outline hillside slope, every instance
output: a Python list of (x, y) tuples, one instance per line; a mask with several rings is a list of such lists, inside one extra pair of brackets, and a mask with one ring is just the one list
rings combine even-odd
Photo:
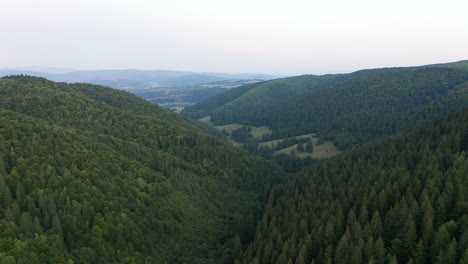
[(449, 264), (468, 263), (468, 154), (468, 109), (460, 113), (451, 114), (441, 120), (427, 123), (423, 126), (329, 160), (319, 162), (273, 189), (264, 213), (256, 228), (254, 237), (241, 234), (232, 241), (231, 248), (225, 251), (225, 263), (260, 263), (275, 263), (279, 264), (298, 263), (437, 263)]
[(253, 111), (266, 107), (271, 106), (277, 103), (294, 97), (306, 91), (323, 87), (341, 79), (341, 75), (327, 75), (323, 76), (305, 75), (304, 76), (292, 77), (273, 80), (239, 87), (232, 89), (193, 106), (185, 108), (182, 113), (190, 117), (198, 119), (210, 115), (217, 113), (228, 113), (221, 119), (216, 120), (217, 125), (229, 124), (241, 119), (241, 116), (247, 115)]
[[(270, 127), (274, 132), (273, 138), (279, 138), (315, 132), (327, 135), (340, 147), (347, 149), (357, 144), (373, 140), (381, 136), (390, 135), (402, 130), (419, 124), (424, 120), (430, 120), (444, 115), (449, 112), (462, 109), (468, 105), (468, 72), (453, 69), (439, 68), (398, 68), (376, 73), (370, 73), (344, 81), (323, 89), (306, 93), (270, 108), (252, 112), (250, 116), (243, 119)], [(213, 122), (225, 117), (215, 114), (211, 117)]]
[[(468, 73), (465, 69), (466, 62), (418, 67), (365, 70), (345, 75), (291, 77), (262, 83), (254, 87), (240, 87), (219, 95), (186, 109), (182, 113), (192, 117), (198, 118), (204, 115), (211, 117), (211, 122), (218, 126), (234, 123), (257, 126), (268, 126), (273, 132), (263, 140), (271, 140), (313, 133), (319, 133), (321, 137), (334, 142), (340, 149), (349, 149), (357, 145), (374, 140), (381, 136), (388, 135), (419, 124), (423, 121), (433, 119), (452, 111), (456, 111), (468, 106)], [(227, 96), (238, 93), (236, 98)]]
[(0, 191), (1, 261), (23, 263), (158, 263), (206, 263), (216, 259), (220, 242), (230, 235), (237, 214), (247, 202), (255, 205), (264, 190), (281, 176), (276, 166), (205, 133), (184, 118), (130, 95), (104, 87), (81, 84), (69, 85), (34, 77), (14, 76), (0, 79)]

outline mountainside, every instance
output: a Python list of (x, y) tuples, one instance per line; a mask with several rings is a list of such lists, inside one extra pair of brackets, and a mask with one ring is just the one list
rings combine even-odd
[[(391, 135), (406, 128), (412, 127), (420, 123), (424, 120), (430, 120), (441, 116), (449, 112), (459, 110), (468, 106), (468, 72), (459, 70), (440, 68), (426, 68), (404, 69), (390, 69), (384, 72), (368, 74), (335, 84), (322, 90), (305, 93), (300, 96), (279, 104), (274, 107), (251, 113), (247, 120), (268, 126), (274, 131), (273, 138), (279, 138), (310, 133), (320, 133), (327, 136), (343, 149), (348, 149), (354, 145), (373, 140), (380, 136)], [(212, 115), (212, 122), (220, 119), (224, 120), (222, 116)]]
[(266, 263), (289, 264), (318, 263), (429, 263), (452, 264), (468, 263), (468, 110), (459, 113), (451, 114), (439, 121), (429, 122), (422, 126), (328, 160), (318, 162), (299, 174), (288, 178), (286, 182), (273, 188), (265, 211), (257, 225), (254, 235), (240, 233), (231, 243), (230, 248), (225, 250), (224, 263)]
[(218, 126), (234, 123), (257, 126), (265, 126), (273, 131), (262, 140), (280, 139), (312, 133), (318, 133), (322, 138), (332, 141), (341, 149), (349, 149), (356, 145), (371, 141), (381, 136), (389, 135), (420, 123), (425, 120), (433, 119), (468, 106), (468, 71), (464, 70), (466, 62), (427, 67), (396, 68), (365, 70), (345, 75), (291, 77), (233, 89), (186, 109), (181, 113), (194, 118), (210, 116), (211, 122)]
[(444, 63), (431, 65), (429, 66), (438, 67), (442, 67), (458, 69), (464, 70), (468, 71), (468, 60), (464, 60), (460, 61), (451, 63)]
[(243, 116), (247, 115), (253, 111), (267, 107), (272, 106), (278, 102), (292, 98), (309, 90), (321, 88), (341, 79), (342, 75), (327, 75), (323, 76), (305, 75), (304, 76), (292, 77), (272, 80), (270, 81), (247, 85), (232, 89), (193, 106), (185, 108), (182, 113), (193, 118), (197, 119), (217, 113), (229, 113), (222, 118), (228, 118), (228, 120), (216, 120), (215, 123), (219, 125), (228, 124), (238, 120)]
[(232, 234), (237, 213), (247, 204), (255, 207), (264, 191), (281, 176), (276, 166), (205, 133), (202, 126), (127, 93), (96, 85), (55, 83), (42, 78), (22, 76), (13, 76), (0, 79), (0, 233), (0, 262), (15, 263), (206, 263), (217, 259), (219, 245)]

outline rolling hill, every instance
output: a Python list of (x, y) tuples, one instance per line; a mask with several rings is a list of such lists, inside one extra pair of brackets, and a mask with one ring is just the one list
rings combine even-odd
[(237, 116), (241, 117), (256, 110), (275, 105), (278, 102), (292, 98), (307, 91), (321, 88), (339, 80), (344, 76), (338, 75), (330, 75), (322, 76), (307, 75), (273, 80), (259, 83), (251, 84), (232, 89), (221, 94), (215, 96), (205, 101), (184, 109), (182, 113), (190, 117), (197, 119), (220, 112), (232, 113), (228, 120), (212, 120), (218, 125), (225, 125), (239, 120)]
[(238, 213), (247, 205), (255, 207), (271, 185), (282, 176), (277, 166), (206, 133), (204, 126), (122, 91), (96, 85), (56, 83), (42, 78), (25, 76), (12, 76), (0, 79), (0, 263), (205, 263), (215, 261), (219, 255), (220, 244), (232, 235)]

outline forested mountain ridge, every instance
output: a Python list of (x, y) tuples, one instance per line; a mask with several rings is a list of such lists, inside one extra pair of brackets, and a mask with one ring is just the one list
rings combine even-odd
[[(315, 132), (328, 137), (343, 149), (348, 149), (358, 144), (370, 141), (382, 136), (391, 135), (406, 128), (410, 128), (426, 120), (434, 119), (450, 112), (460, 110), (468, 106), (468, 71), (435, 67), (433, 68), (396, 68), (376, 73), (372, 72), (341, 82), (321, 90), (311, 91), (300, 96), (279, 104), (274, 108), (265, 109), (261, 111), (253, 112), (247, 120), (263, 124), (272, 128), (273, 132), (273, 138), (279, 138)], [(211, 119), (216, 123), (216, 114)]]
[[(201, 118), (205, 116), (212, 115), (213, 113), (226, 111), (241, 116), (247, 114), (256, 109), (270, 106), (279, 102), (296, 96), (308, 90), (321, 88), (344, 77), (340, 75), (326, 75), (322, 76), (308, 75), (278, 79), (254, 84), (246, 85), (232, 89), (209, 99), (184, 109), (182, 113), (193, 118)], [(228, 120), (216, 120), (219, 125), (231, 123), (235, 121), (231, 118)]]
[(224, 263), (275, 263), (280, 264), (333, 263), (421, 263), (460, 264), (468, 263), (468, 147), (468, 109), (458, 113), (453, 113), (440, 120), (428, 122), (423, 126), (382, 140), (328, 160), (318, 162), (302, 172), (289, 178), (283, 183), (273, 188), (265, 212), (258, 222), (254, 236), (239, 236), (231, 242), (231, 248), (225, 251)]
[[(291, 77), (257, 84), (274, 88), (283, 94), (287, 94), (291, 87), (300, 92), (292, 96), (280, 96), (262, 105), (262, 99), (266, 96), (259, 92), (259, 96), (254, 96), (253, 90), (262, 91), (254, 87), (243, 93), (234, 100), (222, 101), (227, 98), (224, 93), (186, 109), (182, 113), (194, 117), (209, 115), (213, 124), (220, 125), (235, 123), (248, 125), (269, 127), (273, 132), (263, 140), (272, 140), (313, 133), (319, 133), (321, 137), (334, 142), (340, 149), (349, 149), (357, 145), (374, 140), (381, 136), (390, 135), (428, 120), (442, 116), (448, 112), (460, 110), (468, 106), (468, 72), (466, 68), (466, 61), (457, 63), (417, 67), (364, 70), (344, 75)], [(239, 87), (228, 92), (232, 94), (239, 93), (248, 87)], [(280, 81), (285, 85), (275, 87), (274, 83)]]
[(437, 67), (441, 67), (450, 68), (459, 69), (463, 70), (468, 71), (468, 60), (463, 60), (461, 61), (449, 63), (445, 63), (430, 65), (428, 66)]
[(156, 107), (151, 103), (145, 100), (145, 101), (129, 92), (115, 89), (110, 89), (84, 83), (74, 83), (69, 85), (75, 90), (85, 95), (90, 98), (117, 108), (128, 111), (134, 114), (151, 116), (188, 128), (193, 129), (197, 128), (213, 134), (215, 131), (206, 126), (189, 118), (187, 118), (181, 115), (175, 115), (168, 109), (160, 107)]
[(259, 195), (281, 176), (276, 166), (205, 133), (184, 118), (130, 95), (106, 87), (77, 84), (54, 83), (38, 77), (14, 76), (0, 79), (0, 198), (0, 259), (9, 263), (126, 263), (204, 263), (215, 260), (220, 242), (231, 234), (236, 216), (245, 203), (258, 204)]

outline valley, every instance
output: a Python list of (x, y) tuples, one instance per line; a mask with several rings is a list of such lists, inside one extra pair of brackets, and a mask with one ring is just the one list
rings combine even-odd
[(187, 86), (163, 87), (151, 87), (127, 89), (127, 90), (140, 97), (151, 102), (179, 113), (186, 107), (205, 100), (215, 95), (236, 87), (253, 83), (261, 82), (261, 80), (251, 80), (228, 80), (206, 83), (197, 85)]
[(468, 1), (457, 0), (437, 1), (294, 1), (245, 0), (233, 1), (33, 0), (0, 0), (0, 264), (468, 264)]

